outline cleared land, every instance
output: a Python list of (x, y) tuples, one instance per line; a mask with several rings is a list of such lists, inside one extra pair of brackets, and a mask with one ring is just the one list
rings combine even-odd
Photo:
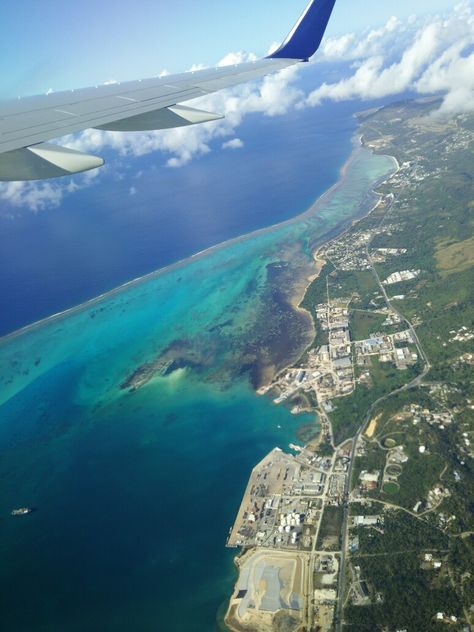
[(308, 555), (301, 552), (283, 552), (263, 550), (256, 550), (245, 556), (238, 561), (240, 572), (239, 580), (230, 604), (225, 623), (232, 629), (237, 631), (246, 630), (262, 631), (273, 629), (273, 623), (276, 616), (281, 617), (281, 613), (287, 613), (286, 624), (287, 630), (295, 629), (300, 623), (304, 604), (303, 591), (306, 580), (306, 572), (308, 561)]
[(461, 242), (451, 243), (444, 241), (440, 243), (436, 251), (437, 267), (443, 277), (449, 276), (452, 274), (462, 272), (467, 270), (474, 266), (474, 237)]

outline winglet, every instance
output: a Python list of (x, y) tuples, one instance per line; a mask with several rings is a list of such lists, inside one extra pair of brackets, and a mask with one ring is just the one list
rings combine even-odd
[(336, 0), (311, 0), (304, 12), (284, 42), (279, 49), (268, 57), (272, 59), (278, 58), (303, 60), (307, 61), (318, 49), (325, 32), (328, 23)]

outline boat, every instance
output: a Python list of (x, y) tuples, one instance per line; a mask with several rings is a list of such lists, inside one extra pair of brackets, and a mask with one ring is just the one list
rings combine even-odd
[(27, 507), (22, 507), (24, 508), (20, 508), (12, 510), (11, 513), (12, 516), (21, 516), (29, 514), (33, 511), (32, 509)]

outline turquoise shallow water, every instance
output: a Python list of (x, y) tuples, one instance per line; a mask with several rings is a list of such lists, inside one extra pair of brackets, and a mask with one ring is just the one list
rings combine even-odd
[[(302, 424), (315, 423), (310, 415), (293, 417), (288, 410), (256, 395), (251, 385), (267, 367), (280, 366), (287, 357), (296, 354), (308, 340), (308, 321), (288, 308), (292, 281), (301, 284), (311, 271), (311, 247), (368, 207), (371, 185), (394, 167), (392, 161), (358, 150), (339, 188), (314, 210), (286, 224), (230, 244), (125, 288), (81, 309), (33, 327), (0, 342), (0, 556), (0, 604), (3, 630), (83, 631), (150, 630), (210, 632), (216, 630), (216, 614), (229, 595), (234, 581), (233, 553), (223, 548), (251, 468), (274, 446), (286, 447)], [(175, 361), (169, 374), (156, 376), (134, 393), (119, 387), (140, 366), (164, 356)], [(38, 510), (23, 519), (10, 518), (9, 510), (26, 504)]]

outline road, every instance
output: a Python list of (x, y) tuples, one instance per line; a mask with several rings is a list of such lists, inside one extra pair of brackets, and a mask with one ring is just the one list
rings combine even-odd
[(349, 524), (349, 504), (355, 458), (358, 442), (365, 431), (372, 417), (373, 412), (381, 403), (397, 394), (416, 388), (422, 385), (424, 379), (431, 369), (431, 365), (411, 322), (394, 307), (378, 274), (369, 251), (370, 241), (366, 247), (366, 254), (373, 273), (387, 305), (407, 326), (414, 340), (421, 358), (424, 363), (424, 368), (421, 374), (404, 386), (378, 399), (370, 406), (363, 423), (352, 441), (351, 457), (348, 474), (346, 478), (344, 494), (344, 512), (342, 530), (342, 545), (340, 570), (338, 582), (338, 598), (335, 615), (335, 632), (342, 632), (343, 626), (343, 613), (344, 597), (346, 586), (346, 573)]
[(306, 619), (307, 617), (307, 629), (311, 630), (313, 625), (314, 617), (314, 607), (313, 603), (314, 599), (314, 585), (313, 581), (315, 569), (315, 562), (318, 554), (317, 547), (318, 540), (327, 499), (327, 495), (329, 487), (330, 476), (334, 471), (337, 454), (335, 450), (331, 460), (331, 466), (327, 473), (327, 478), (325, 486), (325, 490), (321, 498), (322, 501), (320, 518), (314, 535), (312, 548), (309, 561), (308, 574), (307, 608)]

